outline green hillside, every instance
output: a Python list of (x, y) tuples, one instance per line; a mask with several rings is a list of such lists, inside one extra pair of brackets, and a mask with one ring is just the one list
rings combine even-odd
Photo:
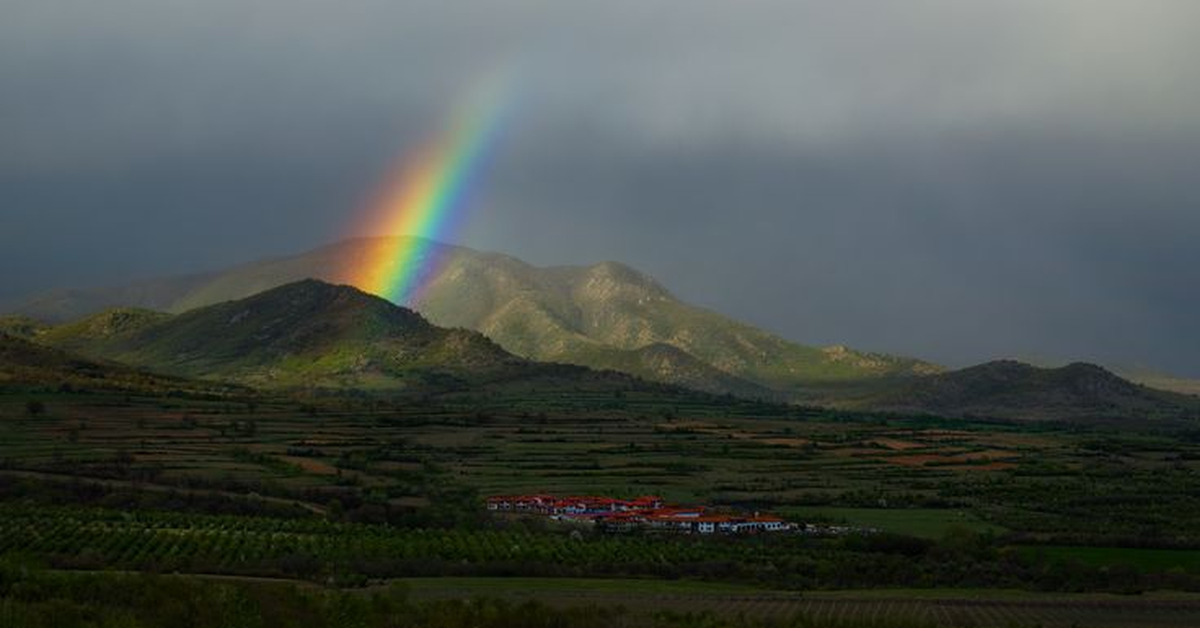
[[(613, 261), (591, 266), (537, 269), (512, 260), (508, 263), (457, 256), (431, 284), (418, 307), (433, 319), (480, 330), (514, 352), (532, 357), (588, 364), (597, 346), (632, 352), (658, 343), (674, 347), (721, 371), (771, 388), (787, 390), (817, 381), (848, 379), (928, 372), (933, 368), (914, 360), (862, 353), (840, 347), (816, 348), (797, 344), (710, 311), (685, 304), (648, 276)], [(462, 308), (463, 303), (485, 303), (491, 307)]]
[(663, 343), (656, 343), (632, 350), (622, 350), (604, 346), (582, 347), (573, 356), (572, 362), (589, 364), (592, 368), (605, 369), (636, 375), (652, 380), (669, 382), (695, 390), (724, 392), (749, 399), (784, 400), (785, 396), (778, 391), (729, 374), (706, 363), (677, 347)]
[(151, 373), (104, 360), (90, 360), (68, 352), (0, 332), (0, 391), (17, 390), (67, 392), (100, 391), (114, 391), (158, 395), (180, 392), (207, 394), (226, 394), (247, 391), (224, 384), (194, 381)]
[(524, 364), (479, 334), (465, 330), (437, 328), (416, 313), (346, 286), (333, 286), (312, 279), (282, 286), (245, 299), (225, 302), (174, 315), (126, 309), (108, 311), (43, 332), (38, 341), (96, 358), (102, 358), (182, 376), (233, 380), (261, 386), (293, 386), (404, 387), (407, 376), (417, 377), (408, 387), (418, 385), (432, 370), (482, 377)]
[[(620, 263), (606, 262), (589, 266), (537, 267), (510, 256), (439, 244), (431, 248), (438, 269), (414, 307), (436, 325), (471, 329), (483, 333), (511, 353), (531, 359), (616, 369), (649, 379), (714, 391), (756, 396), (768, 395), (810, 399), (813, 389), (841, 383), (896, 378), (938, 372), (937, 366), (917, 360), (856, 351), (842, 346), (812, 347), (795, 343), (711, 311), (686, 304), (648, 276)], [(23, 314), (58, 321), (66, 311), (80, 316), (109, 306), (116, 297), (127, 299), (120, 304), (179, 312), (250, 295), (308, 277), (354, 285), (360, 269), (379, 257), (381, 247), (395, 247), (395, 238), (372, 238), (347, 241), (295, 256), (252, 263), (210, 275), (181, 278), (178, 284), (165, 280), (108, 291), (81, 291), (45, 296), (19, 309)]]
[(62, 325), (43, 328), (31, 337), (44, 344), (48, 344), (66, 350), (101, 355), (115, 351), (120, 351), (129, 337), (143, 329), (170, 319), (170, 314), (139, 308), (113, 308), (96, 313)]

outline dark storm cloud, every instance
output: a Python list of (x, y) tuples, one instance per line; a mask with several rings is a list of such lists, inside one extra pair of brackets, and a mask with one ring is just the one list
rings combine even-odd
[(681, 296), (809, 342), (837, 342), (960, 363), (1000, 355), (1033, 354), (1149, 363), (1200, 376), (1200, 336), (1190, 329), (1200, 310), (1195, 294), (1200, 208), (1193, 164), (1200, 163), (1200, 4), (1187, 0), (1072, 0), (760, 2), (133, 2), (10, 2), (0, 33), (0, 298), (39, 288), (191, 270), (300, 249), (343, 236), (351, 214), (396, 152), (426, 134), (465, 86), (501, 65), (520, 75), (520, 105), (464, 241), (547, 264), (621, 259), (655, 274)]

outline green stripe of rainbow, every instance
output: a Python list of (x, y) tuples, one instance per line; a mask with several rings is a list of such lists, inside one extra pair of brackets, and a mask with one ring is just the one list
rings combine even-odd
[(380, 235), (416, 237), (396, 237), (370, 253), (366, 262), (352, 272), (351, 284), (399, 304), (411, 304), (418, 296), (423, 283), (435, 274), (437, 263), (434, 247), (453, 236), (465, 218), (465, 211), (482, 169), (499, 136), (512, 103), (509, 81), (502, 78), (482, 86), (478, 92), (457, 108), (445, 129), (411, 154), (389, 178), (379, 199), (368, 211), (368, 223), (365, 232)]

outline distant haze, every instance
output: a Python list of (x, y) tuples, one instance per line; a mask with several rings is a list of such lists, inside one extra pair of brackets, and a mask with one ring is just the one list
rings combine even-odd
[(683, 298), (811, 344), (837, 343), (960, 364), (1001, 356), (1033, 355), (1145, 364), (1200, 377), (1200, 104), (1200, 2), (1187, 0), (910, 0), (583, 2), (240, 0), (177, 1), (9, 0), (0, 17), (0, 302), (52, 287), (86, 285), (204, 269), (310, 248), (343, 238), (389, 162), (433, 130), (465, 86), (502, 64), (520, 75), (520, 105), (476, 197), (476, 207), (458, 243), (551, 264), (620, 260), (647, 272)]

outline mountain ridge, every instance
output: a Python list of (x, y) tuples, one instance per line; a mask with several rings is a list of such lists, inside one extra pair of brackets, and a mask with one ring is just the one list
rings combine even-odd
[[(171, 314), (136, 308), (114, 308), (57, 326), (35, 328), (24, 318), (5, 319), (7, 327), (32, 334), (28, 341), (3, 334), (19, 358), (33, 355), (33, 364), (55, 364), (64, 377), (104, 380), (102, 364), (113, 364), (114, 372), (128, 380), (134, 372), (161, 374), (196, 381), (225, 381), (265, 389), (333, 389), (421, 395), (454, 392), (485, 392), (490, 386), (517, 383), (530, 392), (553, 390), (647, 390), (632, 376), (618, 374), (644, 368), (666, 373), (689, 389), (721, 387), (738, 390), (737, 396), (775, 402), (777, 392), (733, 378), (668, 343), (651, 343), (631, 352), (598, 345), (588, 359), (606, 371), (527, 360), (509, 353), (476, 330), (437, 327), (416, 312), (352, 287), (307, 278), (246, 297)], [(1048, 370), (1013, 360), (998, 360), (958, 370), (920, 377), (851, 382), (824, 404), (847, 409), (933, 414), (946, 417), (1084, 421), (1200, 419), (1200, 399), (1150, 389), (1128, 381), (1096, 365), (1079, 362)], [(18, 360), (15, 365), (33, 379), (53, 379), (54, 370), (28, 370)], [(62, 355), (37, 354), (30, 347), (35, 341)]]
[[(512, 353), (530, 359), (618, 369), (643, 378), (716, 392), (756, 396), (768, 395), (797, 399), (826, 382), (915, 376), (941, 371), (940, 367), (919, 360), (857, 351), (840, 346), (812, 347), (796, 343), (712, 311), (683, 303), (653, 277), (618, 262), (608, 261), (590, 265), (536, 267), (510, 255), (428, 242), (436, 271), (413, 306), (438, 326), (468, 328), (484, 334)], [(146, 286), (126, 286), (116, 292), (141, 298), (121, 305), (143, 306), (149, 302), (171, 301), (165, 310), (175, 312), (251, 295), (285, 283), (311, 277), (339, 284), (353, 284), (363, 268), (398, 243), (395, 238), (361, 238), (335, 243), (300, 254), (242, 264), (221, 272), (183, 277), (181, 287), (164, 278)], [(83, 314), (118, 298), (99, 289), (93, 294), (83, 290), (57, 297), (43, 295), (17, 312), (42, 318), (59, 316), (68, 309)], [(668, 353), (654, 345), (672, 346), (677, 351)]]
[(1082, 362), (1074, 362), (1057, 368), (1042, 368), (1011, 359), (988, 362), (958, 370), (923, 377), (877, 395), (867, 403), (877, 408), (906, 412), (924, 412), (945, 416), (1036, 420), (1043, 419), (1063, 420), (1154, 419), (1200, 419), (1200, 401), (1184, 395), (1153, 389), (1127, 380), (1098, 365)]

